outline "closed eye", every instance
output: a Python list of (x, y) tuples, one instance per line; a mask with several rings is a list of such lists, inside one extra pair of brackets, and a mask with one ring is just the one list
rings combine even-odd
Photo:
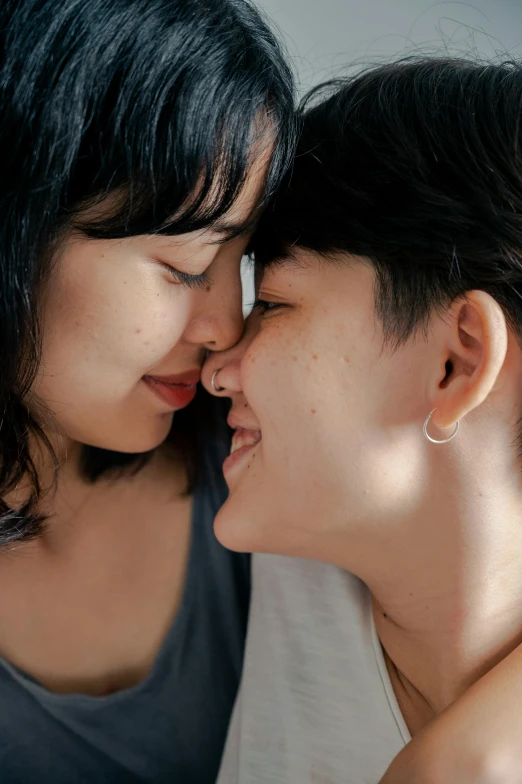
[(173, 279), (175, 283), (185, 286), (192, 289), (203, 288), (210, 285), (211, 281), (209, 277), (205, 272), (198, 275), (192, 275), (178, 270), (166, 263), (158, 260), (161, 266), (165, 268)]
[(286, 306), (282, 303), (270, 302), (261, 299), (257, 299), (254, 304), (253, 309), (256, 312), (261, 315), (262, 315), (275, 310)]

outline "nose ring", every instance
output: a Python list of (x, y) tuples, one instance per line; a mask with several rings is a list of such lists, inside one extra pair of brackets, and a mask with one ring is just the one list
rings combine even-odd
[(215, 370), (211, 378), (211, 386), (214, 391), (214, 392), (218, 393), (224, 391), (225, 388), (220, 386), (221, 387), (216, 387), (215, 380), (217, 375), (222, 369), (223, 368), (218, 368), (220, 369)]

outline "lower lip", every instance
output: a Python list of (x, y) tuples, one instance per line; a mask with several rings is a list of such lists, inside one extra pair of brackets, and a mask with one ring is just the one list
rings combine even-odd
[(222, 469), (225, 476), (228, 473), (256, 448), (260, 442), (257, 442), (256, 444), (244, 446), (234, 452), (225, 459)]
[(197, 385), (182, 385), (166, 384), (149, 377), (144, 377), (143, 380), (150, 390), (155, 393), (157, 397), (167, 404), (173, 409), (180, 409), (186, 407), (195, 397), (197, 390)]

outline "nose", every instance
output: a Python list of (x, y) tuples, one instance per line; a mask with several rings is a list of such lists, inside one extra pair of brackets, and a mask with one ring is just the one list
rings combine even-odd
[(199, 298), (198, 306), (185, 330), (184, 335), (185, 340), (213, 351), (223, 351), (236, 344), (242, 335), (244, 323), (242, 307), (242, 288), (239, 268), (241, 253), (235, 258), (223, 252), (220, 258), (216, 258), (212, 265), (212, 282), (207, 289), (203, 290)]
[(210, 354), (204, 365), (202, 372), (202, 383), (211, 394), (222, 397), (234, 397), (234, 395), (242, 392), (241, 375), (241, 363), (245, 354), (257, 332), (256, 316), (252, 315), (246, 321), (243, 336), (231, 349)]

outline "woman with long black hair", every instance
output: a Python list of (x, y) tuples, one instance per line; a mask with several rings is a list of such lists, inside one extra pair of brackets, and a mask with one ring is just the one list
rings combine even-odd
[(214, 782), (241, 667), (249, 584), (247, 557), (227, 553), (213, 538), (212, 519), (226, 495), (219, 468), (228, 437), (219, 413), (195, 393), (205, 351), (230, 346), (240, 337), (242, 322), (239, 265), (254, 221), (285, 170), (293, 145), (293, 85), (277, 42), (258, 12), (245, 0), (18, 0), (0, 5), (0, 149), (2, 154), (0, 252), (0, 755), (1, 784), (100, 782)]

